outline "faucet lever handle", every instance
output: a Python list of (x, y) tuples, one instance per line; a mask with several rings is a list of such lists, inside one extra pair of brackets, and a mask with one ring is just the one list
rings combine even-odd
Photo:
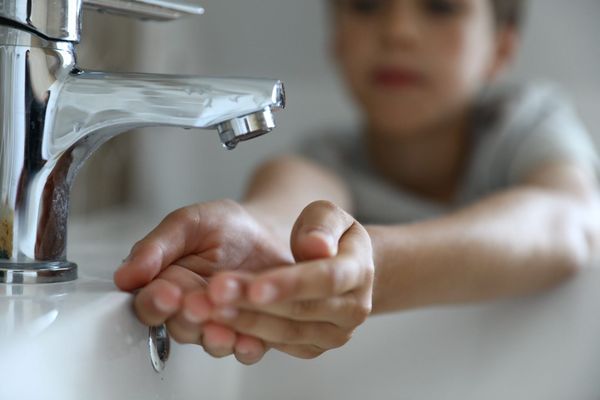
[(83, 0), (83, 3), (86, 8), (102, 12), (128, 16), (146, 20), (165, 21), (177, 19), (185, 16), (200, 15), (204, 13), (204, 8), (189, 1), (181, 0)]

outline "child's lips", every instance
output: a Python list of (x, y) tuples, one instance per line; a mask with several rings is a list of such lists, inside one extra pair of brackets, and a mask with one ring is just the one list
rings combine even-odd
[(388, 88), (399, 89), (416, 86), (419, 86), (423, 84), (425, 80), (423, 75), (413, 70), (397, 67), (382, 67), (375, 70), (372, 75), (373, 81), (376, 85)]

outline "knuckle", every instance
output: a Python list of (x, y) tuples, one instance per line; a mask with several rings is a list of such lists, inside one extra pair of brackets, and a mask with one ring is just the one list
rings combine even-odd
[(371, 312), (371, 306), (370, 304), (362, 303), (363, 304), (359, 304), (354, 308), (353, 315), (353, 321), (355, 325), (359, 325), (365, 322), (370, 314)]
[(349, 342), (351, 340), (353, 332), (349, 331), (351, 332), (342, 332), (336, 336), (332, 342), (332, 348), (338, 348), (343, 346)]
[(281, 332), (283, 342), (288, 343), (297, 343), (302, 339), (304, 334), (304, 330), (301, 324), (295, 322), (291, 322), (285, 325), (287, 326)]
[(345, 309), (345, 313), (348, 317), (345, 326), (350, 328), (351, 327), (353, 328), (358, 326), (365, 322), (370, 315), (372, 310), (372, 302), (370, 301), (370, 297), (362, 298), (365, 296), (359, 296), (355, 294), (348, 298), (347, 302), (344, 308)]
[(330, 295), (339, 293), (344, 290), (343, 288), (348, 284), (356, 264), (354, 259), (349, 259), (337, 258), (339, 259), (332, 263), (322, 262), (320, 266), (325, 280), (326, 289)]
[(219, 247), (212, 249), (210, 252), (205, 255), (205, 257), (214, 263), (218, 265), (225, 264), (227, 259), (228, 259), (228, 250), (223, 247)]
[(331, 324), (325, 332), (323, 343), (320, 347), (326, 347), (327, 349), (331, 349), (338, 348), (343, 346), (351, 339), (352, 335), (354, 329), (342, 328)]
[(324, 277), (324, 283), (326, 292), (330, 295), (336, 293), (339, 285), (342, 274), (338, 266), (322, 262), (321, 262), (318, 267), (321, 271), (321, 273)]
[(294, 317), (306, 317), (314, 315), (318, 311), (319, 307), (319, 302), (314, 300), (303, 300), (292, 303), (291, 316)]

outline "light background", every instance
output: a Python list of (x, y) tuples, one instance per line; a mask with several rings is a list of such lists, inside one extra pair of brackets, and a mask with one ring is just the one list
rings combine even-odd
[[(337, 79), (327, 52), (328, 25), (322, 0), (206, 0), (200, 3), (206, 8), (205, 16), (168, 23), (148, 23), (99, 15), (86, 16), (80, 61), (85, 66), (115, 70), (134, 70), (146, 72), (280, 78), (285, 82), (288, 95), (288, 108), (277, 115), (278, 128), (269, 135), (241, 145), (233, 152), (222, 150), (216, 133), (211, 131), (189, 131), (167, 128), (146, 129), (115, 140), (90, 162), (77, 180), (73, 196), (75, 213), (93, 212), (103, 208), (126, 204), (161, 215), (184, 204), (227, 197), (239, 198), (243, 192), (245, 181), (255, 166), (267, 157), (293, 150), (293, 145), (305, 137), (333, 127), (350, 127), (357, 122), (356, 114)], [(558, 83), (570, 94), (598, 144), (600, 135), (600, 23), (600, 2), (596, 0), (532, 0), (519, 60), (508, 77), (512, 80), (550, 80)]]

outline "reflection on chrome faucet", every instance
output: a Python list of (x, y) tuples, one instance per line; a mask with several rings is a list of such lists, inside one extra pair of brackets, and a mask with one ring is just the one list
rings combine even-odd
[[(275, 127), (272, 112), (285, 107), (285, 94), (281, 81), (267, 79), (219, 78), (141, 74), (115, 74), (81, 71), (76, 65), (74, 42), (79, 41), (80, 0), (41, 0), (31, 3), (33, 9), (21, 7), (19, 0), (0, 0), (0, 282), (27, 283), (64, 281), (76, 279), (76, 266), (66, 260), (66, 234), (70, 190), (74, 177), (84, 161), (100, 146), (115, 135), (136, 128), (148, 126), (171, 126), (216, 129), (225, 148), (232, 149), (240, 142), (270, 132)], [(178, 3), (134, 1), (121, 2), (128, 7), (119, 10), (119, 2), (112, 2), (109, 11), (121, 13), (133, 11), (139, 16), (167, 19), (187, 13), (201, 13), (201, 8)], [(104, 1), (88, 1), (90, 7), (101, 9)]]

